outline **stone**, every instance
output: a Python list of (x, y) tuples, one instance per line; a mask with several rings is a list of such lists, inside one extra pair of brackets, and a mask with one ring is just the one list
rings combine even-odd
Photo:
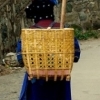
[(82, 11), (82, 12), (79, 13), (80, 22), (81, 21), (85, 21), (87, 18), (87, 14), (86, 13)]
[(4, 64), (9, 66), (10, 67), (14, 67), (19, 65), (17, 58), (17, 57), (16, 53), (10, 52), (9, 54), (8, 52), (3, 60), (3, 62)]
[(100, 29), (100, 20), (97, 20), (93, 22), (93, 29), (97, 29), (95, 30)]

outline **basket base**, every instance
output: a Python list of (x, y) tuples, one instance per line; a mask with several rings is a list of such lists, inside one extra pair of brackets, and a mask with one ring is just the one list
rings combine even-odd
[(55, 80), (53, 81), (66, 79), (68, 82), (70, 80), (70, 76), (71, 72), (70, 70), (36, 70), (38, 71), (34, 70), (32, 71), (30, 72), (32, 73), (28, 73), (30, 77), (29, 78), (30, 81), (33, 77), (34, 78), (41, 79), (39, 78), (44, 79), (46, 79), (46, 81), (51, 80)]

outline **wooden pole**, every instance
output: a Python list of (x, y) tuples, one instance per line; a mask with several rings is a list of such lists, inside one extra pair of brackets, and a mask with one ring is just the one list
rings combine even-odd
[(66, 8), (67, 0), (62, 0), (62, 4), (61, 13), (61, 19), (60, 24), (60, 28), (64, 28), (65, 16), (66, 12)]

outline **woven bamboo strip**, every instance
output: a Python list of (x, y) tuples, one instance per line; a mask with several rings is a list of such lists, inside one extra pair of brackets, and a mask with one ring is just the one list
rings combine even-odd
[[(38, 60), (37, 55), (37, 50), (35, 49), (35, 61), (37, 66), (36, 65), (36, 70), (37, 76), (36, 74), (37, 78), (38, 80), (39, 78), (39, 74), (38, 69), (38, 65), (37, 58)], [(36, 38), (35, 38), (34, 39), (34, 43), (36, 49), (36, 46), (37, 48), (36, 42)], [(34, 33), (34, 37), (36, 36), (35, 35)], [(35, 31), (33, 32), (35, 33)], [(30, 65), (30, 67), (31, 67), (31, 66)]]
[[(30, 59), (28, 54), (27, 56), (28, 50), (29, 52), (28, 47), (28, 43), (26, 35), (25, 35), (26, 41), (25, 39), (26, 45), (26, 53), (28, 66), (31, 66), (30, 65)], [(29, 67), (29, 71), (28, 72), (30, 76), (31, 79), (32, 77), (31, 67)], [(25, 34), (27, 33), (27, 30), (25, 30)]]
[[(65, 60), (65, 55), (63, 55), (63, 61), (62, 70), (64, 70), (65, 64), (64, 65), (65, 61), (64, 58)], [(62, 71), (61, 81), (62, 79), (63, 81), (64, 76), (64, 72)], [(63, 36), (64, 42), (63, 41), (64, 44), (62, 45), (65, 45), (65, 36), (64, 38)], [(64, 47), (63, 52), (65, 52), (65, 48)]]
[[(48, 70), (46, 62), (46, 55), (44, 51), (44, 53), (45, 65), (45, 71), (46, 81), (48, 81), (48, 74), (47, 70)], [(45, 42), (43, 38), (43, 48), (45, 52), (45, 43), (44, 45)], [(47, 39), (47, 34), (46, 37)], [(48, 29), (49, 29), (49, 28), (48, 27)]]
[[(55, 72), (54, 81), (58, 80), (57, 79), (57, 71), (56, 70), (58, 65), (57, 64), (57, 54), (55, 57), (55, 71), (54, 69)], [(55, 47), (56, 53), (58, 53), (57, 50), (57, 38), (55, 42)], [(55, 37), (56, 37), (56, 36), (55, 35)]]

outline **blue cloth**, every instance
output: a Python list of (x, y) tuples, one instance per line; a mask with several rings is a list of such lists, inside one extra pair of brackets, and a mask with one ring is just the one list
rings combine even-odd
[(28, 74), (26, 72), (25, 74), (23, 82), (22, 89), (21, 91), (19, 100), (27, 100), (26, 97), (26, 92), (28, 84)]
[(21, 42), (20, 39), (17, 43), (16, 54), (17, 52), (17, 57), (18, 61), (22, 60), (21, 49)]
[(79, 43), (77, 39), (75, 37), (74, 40), (74, 51), (75, 49), (74, 58), (74, 62), (78, 62), (79, 61), (81, 52)]
[(21, 91), (19, 100), (71, 100), (71, 94), (70, 81), (64, 81), (66, 80), (60, 81), (53, 81), (51, 80), (47, 82), (44, 80), (40, 79), (38, 80), (34, 79), (34, 82), (29, 81), (28, 79), (28, 75), (26, 72), (24, 79), (22, 89)]
[(49, 0), (52, 2), (56, 5), (57, 3), (58, 5), (58, 0)]

